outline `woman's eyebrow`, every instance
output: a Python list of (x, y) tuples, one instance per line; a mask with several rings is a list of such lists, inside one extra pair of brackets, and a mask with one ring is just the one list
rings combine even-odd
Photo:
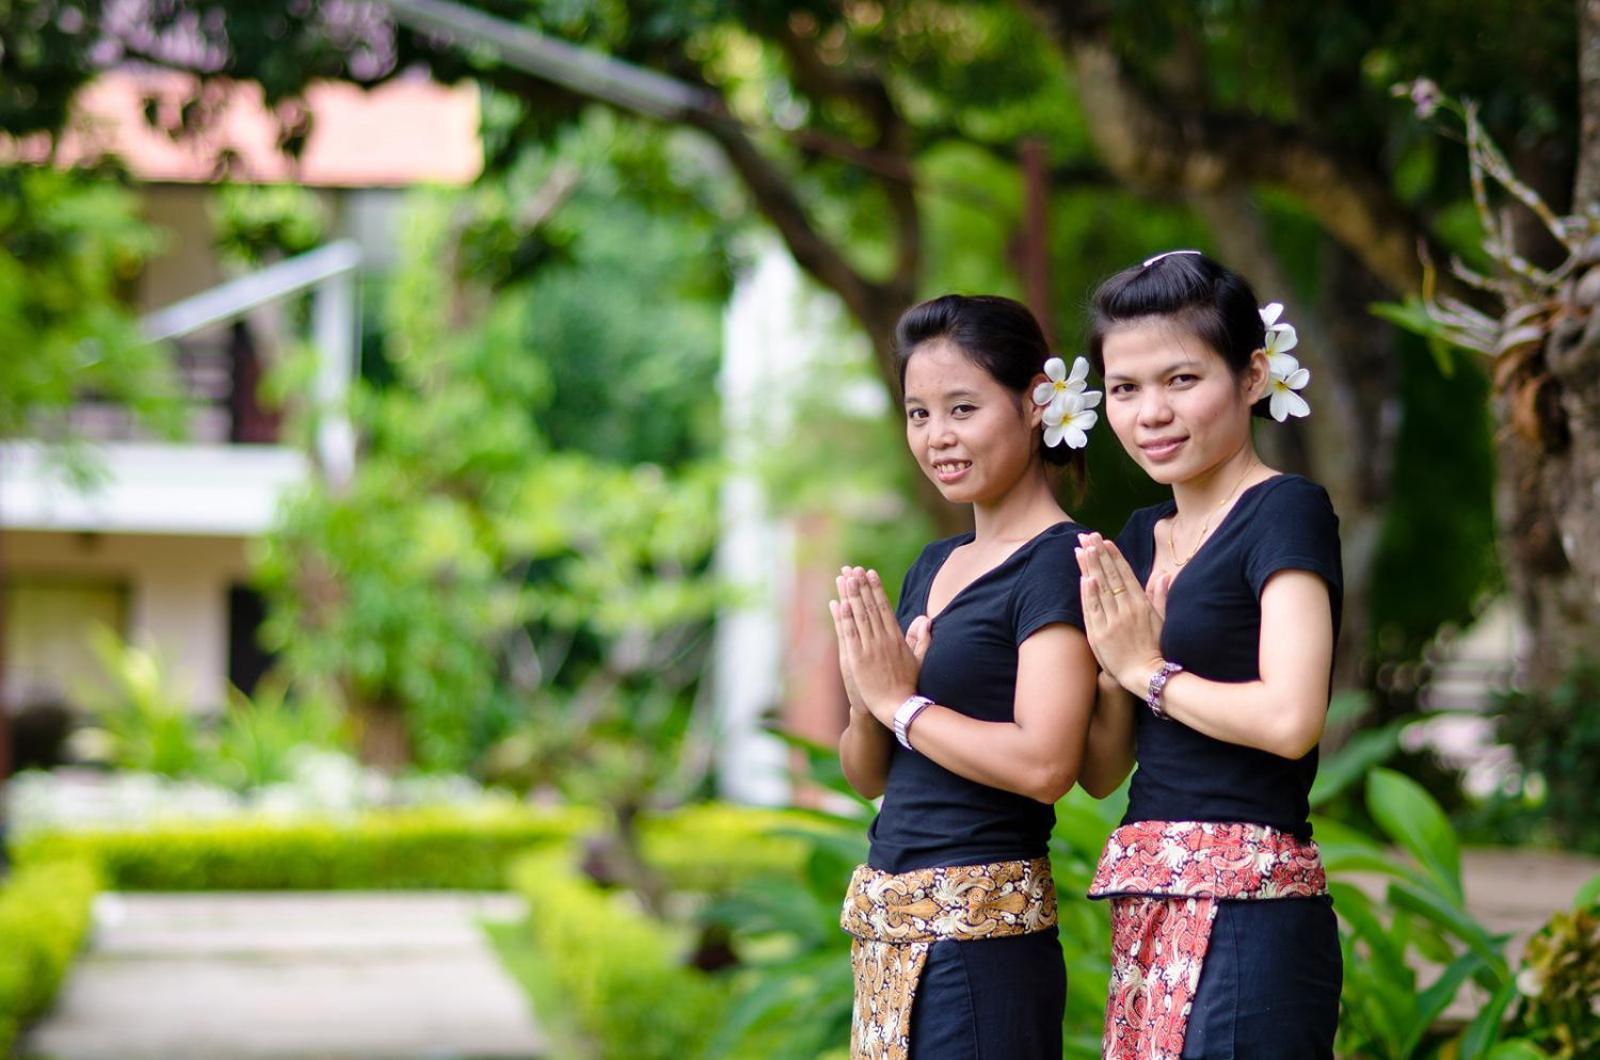
[[(947, 402), (958, 400), (976, 400), (977, 393), (966, 389), (957, 389), (942, 393), (938, 399)], [(907, 394), (904, 399), (903, 404), (925, 404), (926, 400), (921, 395)]]
[[(1168, 365), (1153, 374), (1156, 378), (1169, 375), (1181, 369), (1198, 367), (1199, 362), (1192, 358), (1184, 358)], [(1108, 384), (1114, 381), (1136, 381), (1136, 377), (1122, 373), (1110, 372), (1103, 377)]]

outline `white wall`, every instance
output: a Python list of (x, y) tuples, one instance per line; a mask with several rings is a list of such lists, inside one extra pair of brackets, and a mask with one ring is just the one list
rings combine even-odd
[[(0, 551), (9, 581), (25, 590), (7, 597), (20, 605), (6, 614), (5, 701), (14, 710), (23, 694), (39, 694), (38, 686), (53, 667), (90, 657), (86, 649), (54, 646), (40, 657), (38, 637), (60, 638), (72, 623), (65, 617), (75, 610), (83, 615), (82, 634), (86, 646), (89, 623), (105, 612), (104, 593), (89, 594), (81, 606), (67, 603), (61, 595), (48, 593), (49, 586), (123, 587), (126, 594), (126, 628), (120, 631), (132, 642), (158, 651), (175, 692), (200, 709), (217, 709), (225, 703), (228, 659), (228, 588), (248, 575), (247, 543), (241, 538), (7, 531)], [(56, 605), (31, 613), (27, 603), (53, 597)]]

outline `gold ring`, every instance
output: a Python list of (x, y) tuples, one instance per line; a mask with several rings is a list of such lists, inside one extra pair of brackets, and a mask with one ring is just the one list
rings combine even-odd
[(1127, 591), (1125, 586), (1111, 589), (1111, 595), (1118, 595), (1122, 593)]

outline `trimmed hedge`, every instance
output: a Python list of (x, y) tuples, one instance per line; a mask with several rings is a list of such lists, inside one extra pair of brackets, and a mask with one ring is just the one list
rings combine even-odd
[(688, 806), (667, 815), (648, 819), (641, 826), (642, 855), (648, 863), (662, 872), (676, 890), (717, 894), (755, 876), (778, 874), (792, 876), (802, 871), (810, 848), (805, 840), (781, 833), (797, 828), (818, 829), (815, 818), (798, 811), (750, 808), (724, 803), (704, 803)]
[(0, 884), (0, 1056), (8, 1056), (24, 1025), (48, 1009), (58, 991), (91, 923), (93, 900), (102, 882), (93, 864), (82, 860), (40, 862), (20, 867)]
[(20, 864), (69, 859), (99, 864), (109, 887), (124, 890), (200, 891), (204, 890), (497, 889), (505, 887), (508, 863), (532, 847), (565, 844), (595, 821), (593, 815), (571, 810), (560, 811), (427, 809), (374, 812), (349, 820), (279, 821), (260, 820), (166, 825), (139, 831), (53, 832), (24, 839), (15, 846), (12, 857)]
[(565, 856), (537, 853), (517, 861), (511, 871), (512, 887), (529, 902), (529, 931), (583, 1031), (593, 1038), (603, 1059), (676, 1060), (700, 1055), (718, 1026), (731, 997), (729, 983), (684, 964), (692, 939), (688, 932), (665, 925), (643, 912), (626, 892), (606, 891), (577, 874)]

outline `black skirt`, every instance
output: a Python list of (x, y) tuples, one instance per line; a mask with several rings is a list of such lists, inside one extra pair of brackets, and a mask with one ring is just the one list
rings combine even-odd
[(966, 941), (940, 940), (932, 945), (917, 989), (910, 1021), (910, 1060), (1061, 1060), (1066, 974), (1057, 927), (1038, 932), (1003, 938)]
[(1331, 898), (1222, 901), (1219, 905), (1188, 1024), (1182, 1056), (1186, 1060), (1332, 1060), (1342, 976), (1342, 959)]

